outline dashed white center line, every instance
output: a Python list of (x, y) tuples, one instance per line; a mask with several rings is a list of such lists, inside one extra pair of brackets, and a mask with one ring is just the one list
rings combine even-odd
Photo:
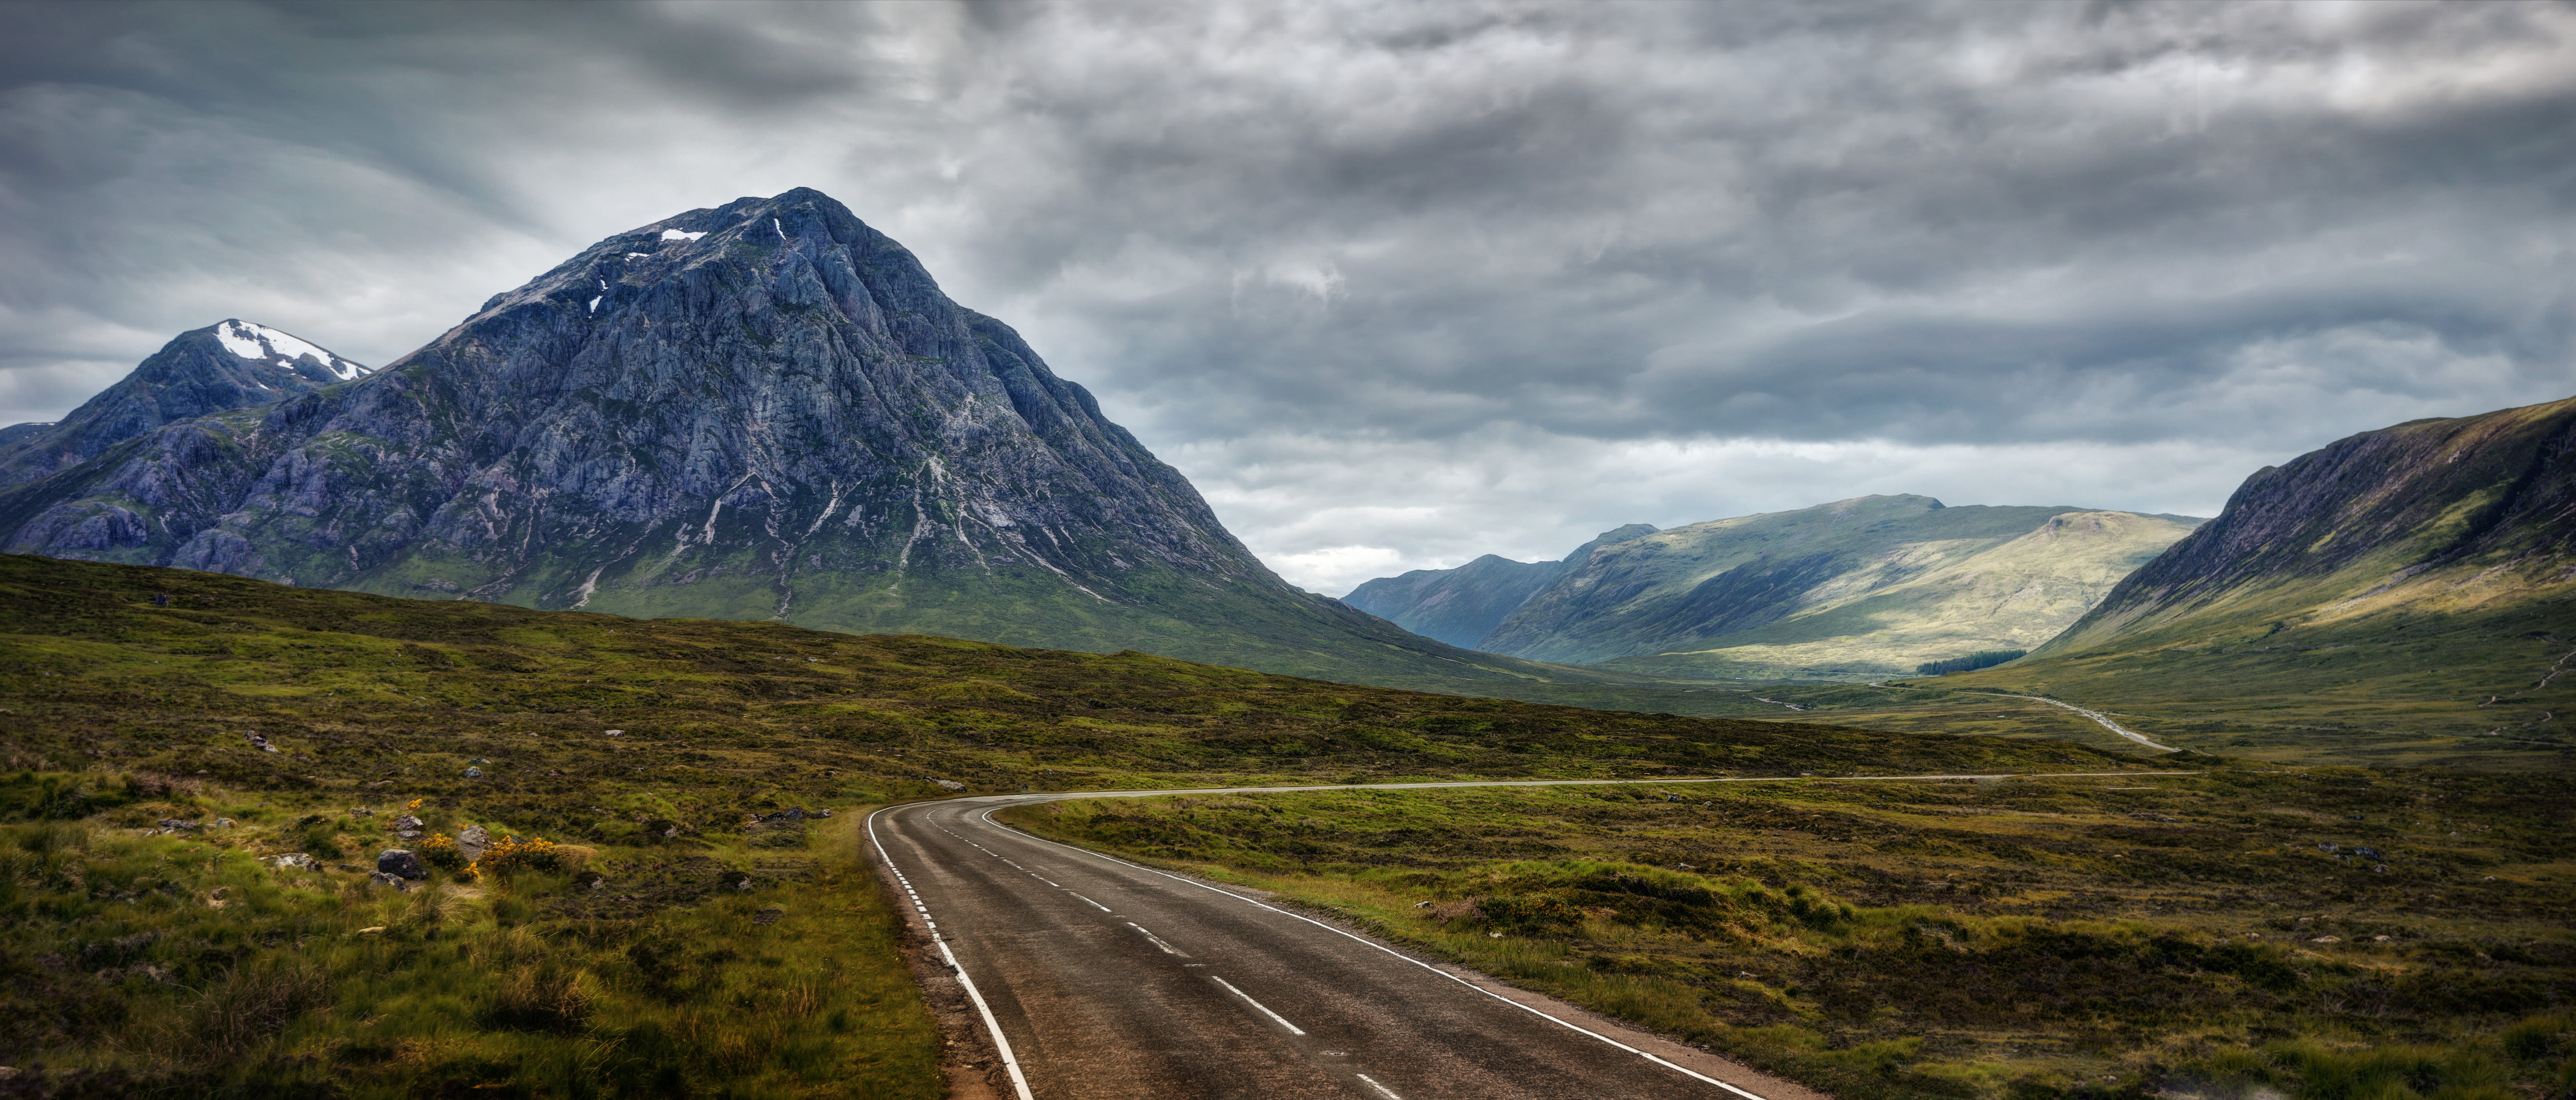
[(1110, 908), (1080, 894), (1067, 890), (1068, 894), (1098, 909), (1103, 912), (1113, 912)]
[(1210, 980), (1215, 982), (1279, 1024), (1293, 1035), (1304, 1036), (1305, 1032), (1224, 979), (1214, 975), (1209, 975)]
[(1358, 1080), (1364, 1083), (1388, 1100), (1402, 1100), (1399, 1094), (1365, 1074), (1355, 1074)]
[(1184, 953), (1178, 951), (1159, 937), (1133, 922), (1127, 922), (1128, 926), (1135, 929), (1159, 949), (1167, 954), (1177, 956), (1184, 956)]

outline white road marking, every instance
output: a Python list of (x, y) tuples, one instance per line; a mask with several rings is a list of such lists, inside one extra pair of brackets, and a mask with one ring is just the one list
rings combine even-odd
[(1088, 898), (1080, 894), (1067, 890), (1068, 894), (1104, 912), (1113, 912), (1110, 908)]
[(1242, 999), (1246, 1003), (1266, 1015), (1294, 1035), (1303, 1036), (1305, 1032), (1219, 976), (1209, 975), (1210, 979)]
[(1358, 1080), (1364, 1083), (1389, 1100), (1402, 1100), (1399, 1094), (1365, 1074), (1355, 1074)]
[[(1034, 1096), (1010, 1044), (972, 978), (958, 961), (945, 939), (934, 935), (933, 939), (950, 968), (956, 975), (978, 1011), (1013, 1084), (1018, 1100), (1034, 1100)], [(876, 847), (883, 862), (909, 888), (909, 881), (898, 869), (874, 829), (874, 820), (881, 810), (870, 813), (865, 823), (872, 845)], [(924, 910), (924, 924), (935, 929)]]
[(1040, 837), (990, 820), (994, 807), (974, 817), (982, 823), (1037, 842), (1117, 864), (1219, 894), (1291, 918), (1344, 937), (1439, 976), (1482, 995), (1601, 1042), (1749, 1100), (1768, 1100), (1760, 1095), (1693, 1070), (1525, 1004), (1506, 998), (1460, 977), (1361, 937), (1293, 912), (1274, 907), (1242, 895), (1150, 868)]
[[(1894, 776), (1794, 777), (1718, 777), (1679, 779), (1505, 781), (1464, 781), (1394, 784), (1358, 784), (1051, 793), (1042, 797), (1000, 796), (1012, 805), (1080, 798), (1149, 797), (1179, 794), (1245, 793), (1289, 793), (1349, 789), (1375, 790), (1526, 786), (1798, 782), (1810, 780), (1883, 781), (1992, 780), (2023, 778), (2133, 777), (2137, 772), (2107, 773), (2014, 773)], [(1321, 928), (1402, 960), (1497, 1001), (1750, 1100), (1766, 1100), (1759, 1095), (1692, 1070), (1478, 986), (1462, 978), (1351, 933), (1226, 890), (1044, 838), (991, 821), (989, 809), (977, 818), (984, 824), (1034, 841), (1124, 866), (1220, 894)], [(1019, 1065), (984, 999), (942, 939), (939, 946), (977, 1007), (1013, 1081), (1020, 1100), (1034, 1100)], [(865, 826), (885, 865), (910, 892), (910, 880), (897, 868), (875, 832), (874, 819), (890, 807), (871, 812)], [(989, 849), (932, 822), (934, 828), (1001, 859)], [(2156, 775), (2198, 775), (2197, 771), (2159, 771)], [(925, 924), (936, 927), (925, 915)], [(1368, 1082), (1384, 1092), (1384, 1086)]]
[(1157, 947), (1167, 954), (1185, 957), (1183, 953), (1178, 951), (1159, 937), (1133, 922), (1127, 922), (1128, 926), (1137, 930)]

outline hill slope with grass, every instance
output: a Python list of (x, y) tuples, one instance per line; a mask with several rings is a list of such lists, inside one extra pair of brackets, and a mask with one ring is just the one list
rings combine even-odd
[[(2253, 749), (2294, 742), (2483, 739), (2565, 752), (2576, 747), (2560, 730), (2576, 712), (2576, 634), (2576, 399), (2467, 417), (2421, 420), (2356, 435), (2249, 477), (2219, 516), (2131, 575), (2065, 633), (2013, 665), (1944, 678), (1944, 687), (1985, 685), (2035, 691), (2152, 716), (2191, 745)], [(2239, 720), (2226, 738), (2211, 718)]]
[(1678, 678), (1799, 679), (1883, 677), (1910, 673), (1921, 663), (1990, 650), (2036, 647), (2077, 619), (2124, 575), (2190, 530), (2195, 519), (2057, 507), (1951, 507), (1921, 496), (1872, 496), (1788, 512), (1732, 518), (1657, 531), (1598, 547), (1519, 607), (1479, 643), (1481, 648), (1536, 660), (1592, 663), (1644, 675)]
[(952, 302), (911, 253), (820, 192), (801, 189), (680, 214), (600, 241), (378, 372), (302, 394), (157, 425), (0, 497), (0, 546), (13, 552), (200, 569), (320, 587), (640, 615), (769, 620), (861, 633), (926, 633), (1100, 653), (1130, 650), (1342, 680), (1594, 678), (1444, 646), (1280, 581), (1225, 529), (1192, 486), (1045, 364), (1011, 327)]
[[(2059, 769), (2155, 773), (2138, 757), (2072, 745), (1600, 711), (1332, 684), (1144, 655), (1032, 650), (936, 637), (838, 634), (777, 623), (656, 620), (291, 587), (214, 573), (0, 555), (0, 884), (0, 1062), (26, 1072), (7, 1087), (63, 1095), (582, 1095), (941, 1095), (939, 1034), (904, 968), (898, 923), (858, 860), (853, 813), (817, 820), (820, 809), (963, 792), (1396, 779)], [(376, 853), (399, 844), (409, 814), (421, 833), (550, 839), (563, 863), (513, 872), (438, 870), (414, 892), (373, 884)]]

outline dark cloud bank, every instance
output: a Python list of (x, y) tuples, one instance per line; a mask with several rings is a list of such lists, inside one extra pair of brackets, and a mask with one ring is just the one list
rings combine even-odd
[(591, 240), (689, 208), (810, 184), (917, 250), (961, 301), (1004, 318), (1208, 493), (1228, 522), (1291, 579), (1333, 592), (1379, 571), (1453, 562), (1486, 550), (1545, 557), (1629, 519), (1669, 524), (1869, 492), (1924, 491), (1958, 502), (2077, 504), (2208, 513), (2247, 471), (2364, 427), (2567, 396), (2576, 299), (2576, 9), (2561, 5), (1856, 4), (990, 5), (292, 5), (201, 3), (0, 6), (0, 399), (9, 420), (59, 414), (178, 332), (235, 315), (282, 327), (367, 362), (388, 361)]

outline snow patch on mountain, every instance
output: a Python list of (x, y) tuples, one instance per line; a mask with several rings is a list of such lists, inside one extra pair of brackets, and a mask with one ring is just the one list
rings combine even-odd
[(279, 330), (238, 320), (228, 320), (217, 327), (215, 335), (225, 348), (237, 357), (258, 361), (280, 360), (290, 364), (310, 356), (340, 381), (346, 381), (371, 373), (373, 369), (345, 359), (314, 344)]

